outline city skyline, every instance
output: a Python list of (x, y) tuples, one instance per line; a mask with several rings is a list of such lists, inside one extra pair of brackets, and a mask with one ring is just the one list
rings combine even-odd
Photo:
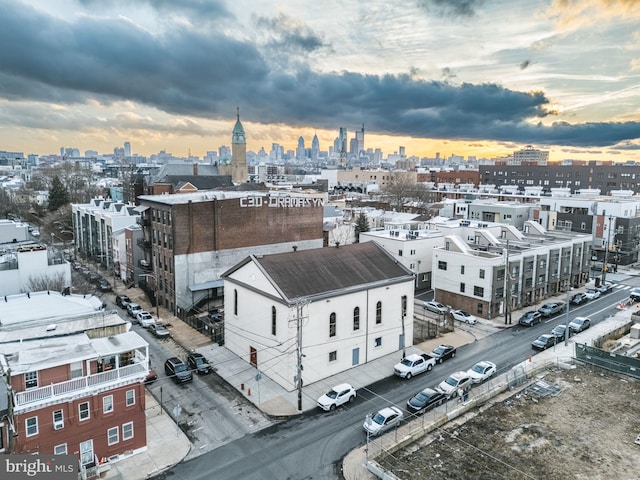
[(566, 159), (640, 161), (640, 34), (637, 30), (640, 2), (629, 0), (531, 0), (524, 2), (453, 0), (418, 0), (396, 4), (380, 0), (346, 5), (339, 1), (299, 2), (240, 1), (141, 0), (132, 6), (123, 0), (0, 0), (5, 25), (0, 34), (4, 49), (0, 50), (0, 146), (5, 150), (51, 155), (64, 146), (104, 153), (131, 141), (132, 151), (145, 156), (164, 150), (177, 156), (198, 155), (229, 144), (237, 106), (247, 135), (247, 150), (269, 150), (273, 142), (293, 151), (301, 135), (309, 145), (315, 133), (326, 152), (344, 126), (352, 137), (364, 122), (366, 130), (365, 148), (381, 148), (386, 156), (404, 146), (408, 156), (426, 157), (458, 155), (489, 158), (506, 155), (529, 144), (550, 151), (550, 162)]

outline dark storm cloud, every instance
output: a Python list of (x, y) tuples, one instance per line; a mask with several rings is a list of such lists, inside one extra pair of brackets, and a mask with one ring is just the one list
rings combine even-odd
[[(612, 145), (638, 137), (639, 126), (637, 122), (574, 125), (560, 122), (549, 127), (527, 123), (547, 116), (548, 99), (541, 92), (516, 92), (494, 84), (451, 84), (446, 82), (421, 80), (414, 75), (368, 75), (351, 72), (319, 73), (308, 68), (286, 69), (274, 68), (257, 47), (210, 30), (202, 34), (177, 25), (162, 36), (155, 36), (125, 20), (85, 18), (78, 24), (67, 23), (11, 1), (0, 0), (0, 9), (3, 13), (3, 27), (0, 31), (0, 97), (15, 102), (22, 100), (66, 104), (105, 103), (129, 100), (171, 113), (206, 118), (229, 118), (240, 104), (242, 120), (259, 123), (334, 129), (338, 126), (366, 123), (368, 132), (412, 137), (469, 140), (493, 140), (531, 144), (554, 144), (579, 147)], [(322, 45), (321, 39), (304, 27), (289, 36), (298, 47), (313, 51)], [(260, 20), (284, 38), (283, 29), (290, 19)], [(175, 128), (197, 135), (207, 134), (198, 124), (179, 123)], [(155, 128), (134, 117), (127, 120), (144, 128)]]
[(321, 48), (325, 45), (323, 39), (307, 26), (292, 18), (281, 13), (276, 17), (271, 18), (262, 16), (255, 16), (254, 21), (257, 28), (266, 30), (274, 37), (271, 46), (280, 47), (284, 47), (287, 49), (299, 49), (306, 52), (311, 52)]
[(418, 0), (417, 5), (430, 13), (443, 17), (474, 17), (476, 14), (476, 8), (480, 6), (484, 3), (484, 0)]
[[(185, 14), (199, 21), (214, 20), (221, 17), (229, 17), (231, 16), (222, 0), (136, 0), (136, 6), (146, 5), (162, 13), (176, 13)], [(103, 8), (111, 6), (120, 7), (130, 7), (132, 4), (131, 0), (78, 0), (80, 4), (89, 7), (97, 6)]]

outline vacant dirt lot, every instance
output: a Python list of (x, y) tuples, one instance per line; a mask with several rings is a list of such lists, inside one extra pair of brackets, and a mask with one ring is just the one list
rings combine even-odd
[(631, 379), (582, 366), (572, 370), (554, 370), (547, 372), (543, 379), (545, 383), (559, 386), (561, 390), (557, 396), (542, 396), (526, 388), (502, 402), (489, 406), (462, 424), (450, 425), (429, 435), (419, 442), (379, 462), (403, 480), (446, 479), (572, 479), (632, 480), (640, 478), (640, 446), (634, 442), (640, 434), (640, 383)]

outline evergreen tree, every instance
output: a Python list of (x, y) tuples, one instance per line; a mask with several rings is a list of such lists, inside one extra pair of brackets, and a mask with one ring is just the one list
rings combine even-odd
[(367, 218), (365, 214), (361, 211), (358, 216), (356, 220), (355, 235), (356, 239), (356, 243), (359, 243), (359, 239), (360, 233), (364, 232), (368, 232), (370, 230), (370, 226)]
[(53, 177), (50, 189), (49, 190), (49, 202), (48, 207), (51, 212), (58, 210), (61, 207), (69, 203), (69, 193), (67, 189), (63, 184), (57, 175)]

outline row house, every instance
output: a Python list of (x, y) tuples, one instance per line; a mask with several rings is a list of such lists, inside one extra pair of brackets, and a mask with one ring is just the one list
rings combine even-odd
[(590, 258), (592, 236), (562, 231), (547, 231), (536, 222), (527, 221), (522, 232), (511, 226), (501, 226), (498, 236), (488, 228), (477, 228), (465, 238), (459, 235), (446, 235), (442, 246), (436, 247), (433, 252), (432, 273), (437, 301), (490, 319), (539, 302), (546, 298), (584, 284), (589, 280)]

